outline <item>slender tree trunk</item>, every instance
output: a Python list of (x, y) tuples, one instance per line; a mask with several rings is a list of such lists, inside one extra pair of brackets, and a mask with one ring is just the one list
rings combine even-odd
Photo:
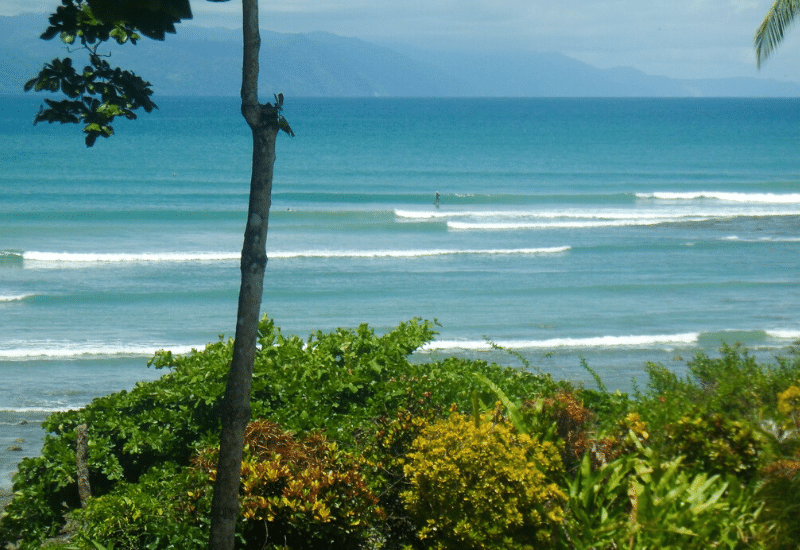
[(86, 507), (91, 496), (91, 492), (88, 467), (88, 425), (84, 423), (76, 427), (76, 475), (81, 505), (82, 509)]
[(253, 140), (253, 153), (249, 208), (241, 260), (241, 282), (233, 356), (221, 409), (222, 426), (219, 458), (212, 502), (211, 531), (209, 545), (210, 550), (232, 550), (239, 507), (239, 492), (241, 465), (245, 430), (249, 420), (253, 364), (255, 359), (264, 275), (267, 261), (266, 243), (278, 122), (278, 110), (270, 104), (261, 105), (258, 101), (257, 83), (259, 70), (258, 57), (260, 46), (257, 0), (243, 0), (243, 50), (242, 113), (251, 129)]

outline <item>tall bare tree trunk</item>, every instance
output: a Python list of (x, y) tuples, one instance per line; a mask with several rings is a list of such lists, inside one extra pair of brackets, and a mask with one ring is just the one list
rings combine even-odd
[(209, 545), (210, 550), (233, 550), (236, 522), (239, 510), (239, 490), (241, 465), (245, 430), (249, 420), (253, 364), (255, 359), (264, 275), (267, 261), (266, 242), (271, 195), (276, 138), (279, 129), (278, 109), (271, 104), (259, 104), (257, 84), (259, 71), (258, 57), (260, 46), (257, 0), (243, 0), (243, 76), (241, 92), (241, 111), (253, 135), (253, 152), (249, 208), (241, 260), (241, 281), (233, 356), (221, 409), (222, 425), (219, 460), (212, 502), (211, 531)]

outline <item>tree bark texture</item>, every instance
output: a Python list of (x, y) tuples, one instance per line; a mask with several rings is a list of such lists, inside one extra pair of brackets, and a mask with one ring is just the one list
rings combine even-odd
[(91, 496), (88, 466), (88, 425), (84, 423), (76, 427), (76, 474), (80, 500), (82, 509), (86, 507)]
[(278, 110), (270, 104), (259, 105), (257, 85), (260, 42), (257, 0), (243, 0), (243, 52), (242, 113), (252, 132), (253, 153), (249, 207), (241, 259), (241, 281), (233, 356), (221, 409), (221, 428), (220, 451), (212, 500), (211, 525), (209, 548), (213, 550), (232, 550), (234, 546), (236, 523), (239, 511), (239, 487), (245, 430), (250, 419), (250, 404), (253, 366), (255, 358), (265, 269), (267, 263), (266, 242), (275, 156), (275, 146), (278, 129)]

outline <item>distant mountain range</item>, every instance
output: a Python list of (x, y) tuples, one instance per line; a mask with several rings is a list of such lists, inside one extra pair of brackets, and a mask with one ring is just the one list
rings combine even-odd
[[(649, 75), (632, 68), (599, 69), (561, 54), (510, 51), (479, 54), (451, 53), (409, 48), (403, 52), (358, 40), (320, 32), (291, 35), (262, 30), (261, 87), (268, 96), (273, 91), (296, 97), (442, 96), (497, 97), (800, 97), (800, 83), (751, 78), (684, 80)], [(157, 95), (238, 96), (241, 77), (241, 39), (239, 31), (200, 28), (184, 25), (162, 43), (144, 39), (136, 46), (105, 48), (113, 53), (112, 63), (132, 70), (152, 83)], [(47, 25), (47, 16), (25, 14), (13, 17), (0, 17), (0, 94), (21, 94), (23, 83), (36, 74), (43, 63), (67, 53), (58, 38), (48, 43), (37, 38)]]

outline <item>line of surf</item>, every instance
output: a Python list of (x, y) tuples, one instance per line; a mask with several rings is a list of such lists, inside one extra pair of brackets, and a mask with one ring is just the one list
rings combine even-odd
[(667, 223), (705, 221), (709, 218), (692, 218), (674, 219), (670, 218), (636, 219), (577, 221), (522, 222), (492, 222), (480, 223), (453, 221), (447, 221), (447, 229), (458, 230), (509, 230), (532, 229), (574, 229), (633, 226), (649, 226)]
[(636, 197), (640, 199), (652, 199), (674, 201), (684, 201), (702, 199), (710, 199), (727, 202), (748, 203), (783, 204), (800, 204), (800, 193), (774, 194), (776, 193), (752, 193), (730, 192), (718, 192), (700, 191), (698, 192), (666, 192), (644, 193), (636, 193)]
[(495, 249), (440, 249), (418, 250), (398, 250), (328, 251), (324, 250), (314, 251), (286, 252), (270, 252), (269, 257), (275, 259), (312, 258), (407, 258), (460, 255), (534, 255), (562, 253), (571, 250), (570, 246), (562, 246), (558, 247), (530, 248)]
[[(52, 413), (66, 411), (72, 408), (79, 408), (78, 406), (74, 407), (71, 407), (67, 405), (59, 405), (61, 406), (43, 407), (42, 406), (36, 407), (6, 407), (0, 408), (0, 413), (23, 414), (48, 415)], [(15, 426), (19, 425), (19, 420), (15, 420), (13, 423), (5, 422), (0, 422), (0, 426)]]
[(6, 361), (64, 359), (127, 357), (152, 357), (156, 351), (163, 349), (169, 350), (178, 355), (188, 353), (195, 349), (204, 349), (204, 346), (171, 345), (125, 345), (101, 343), (34, 343), (24, 343), (14, 346), (0, 348), (0, 361)]
[[(272, 259), (323, 258), (406, 258), (455, 255), (531, 255), (560, 253), (570, 250), (568, 245), (558, 247), (502, 249), (465, 249), (379, 250), (317, 250), (295, 251), (269, 251), (268, 256)], [(26, 252), (22, 254), (26, 261), (48, 264), (78, 264), (140, 262), (206, 262), (239, 260), (240, 253), (163, 253), (121, 254), (64, 253)], [(24, 299), (30, 295), (0, 296), (0, 300)]]
[(545, 210), (525, 210), (459, 211), (435, 212), (423, 210), (417, 211), (395, 211), (396, 218), (421, 221), (430, 220), (450, 222), (454, 220), (462, 221), (468, 219), (481, 223), (487, 219), (505, 223), (546, 223), (541, 220), (554, 220), (560, 223), (601, 223), (646, 224), (705, 220), (715, 218), (794, 216), (800, 214), (800, 205), (791, 204), (769, 205), (761, 203), (755, 206), (742, 204), (735, 207), (707, 206), (701, 209), (675, 206), (667, 208), (632, 208), (620, 209), (584, 208)]
[[(684, 333), (668, 335), (643, 335), (607, 336), (580, 338), (555, 338), (539, 340), (501, 340), (494, 342), (497, 346), (510, 349), (542, 349), (565, 348), (592, 348), (615, 347), (648, 347), (656, 345), (691, 345), (697, 342), (700, 335), (699, 333)], [(492, 345), (484, 340), (473, 340), (469, 341), (455, 340), (433, 341), (422, 348), (426, 350), (456, 350), (487, 351), (493, 349)]]
[(669, 213), (662, 210), (608, 209), (577, 209), (541, 210), (536, 209), (525, 210), (450, 211), (446, 212), (418, 211), (405, 211), (395, 210), (395, 216), (399, 218), (424, 220), (428, 219), (447, 220), (454, 218), (495, 219), (573, 219), (627, 220), (631, 218), (658, 219), (685, 216), (695, 216), (716, 215), (716, 213), (688, 213), (683, 211)]
[(31, 251), (21, 253), (24, 261), (38, 262), (79, 263), (110, 263), (133, 262), (200, 262), (238, 260), (241, 253), (215, 252), (162, 252), (140, 253), (82, 253), (60, 252), (45, 252)]
[(22, 301), (34, 295), (35, 294), (21, 294), (17, 295), (0, 295), (0, 303), (5, 302), (9, 302)]
[[(745, 335), (762, 341), (764, 337), (775, 340), (772, 344), (784, 345), (800, 338), (800, 330), (786, 329), (773, 329), (775, 330), (700, 332), (654, 335), (612, 335), (578, 338), (569, 337), (534, 340), (498, 340), (493, 343), (503, 348), (518, 350), (531, 349), (553, 350), (551, 349), (624, 348), (676, 347), (697, 345), (703, 341), (711, 339), (715, 345), (730, 335), (739, 339)], [(472, 351), (489, 351), (493, 349), (492, 344), (485, 340), (443, 340), (431, 342), (422, 347), (423, 351), (449, 351), (453, 350)]]

